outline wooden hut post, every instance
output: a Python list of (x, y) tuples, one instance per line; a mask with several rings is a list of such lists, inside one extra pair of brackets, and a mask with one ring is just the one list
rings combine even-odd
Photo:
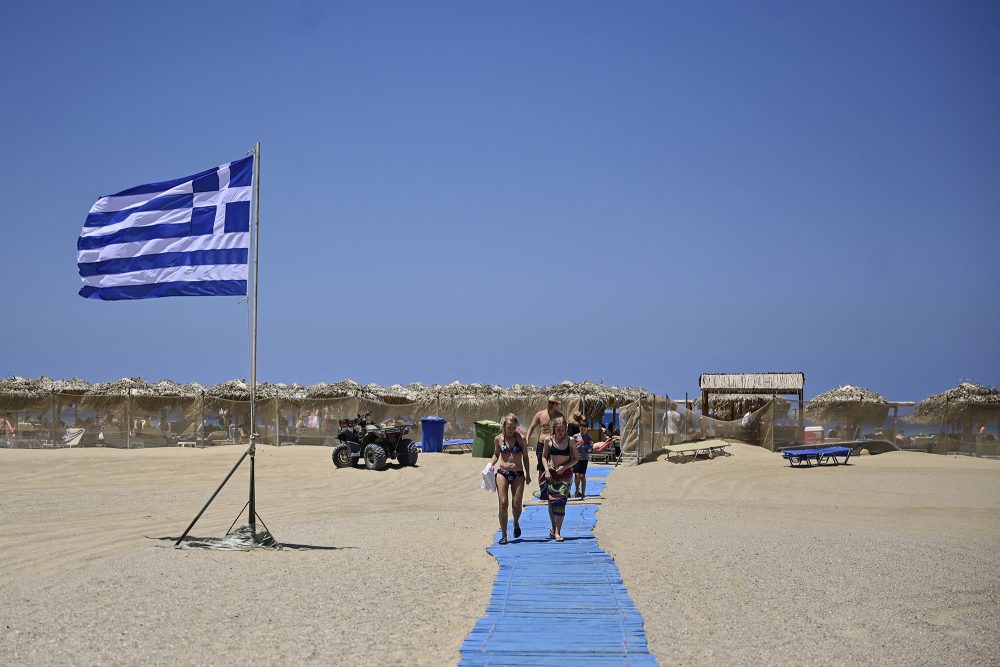
[(126, 391), (125, 420), (126, 449), (130, 449), (131, 447), (132, 421), (131, 423), (131, 399), (132, 389), (128, 388)]
[(804, 416), (804, 390), (800, 388), (797, 392), (798, 396), (798, 442), (804, 442), (805, 417)]
[(274, 446), (279, 446), (281, 437), (280, 428), (280, 404), (282, 399), (276, 396), (274, 399), (275, 410), (274, 408)]
[(702, 414), (707, 417), (709, 414), (709, 409), (708, 405), (709, 401), (708, 396), (708, 392), (706, 389), (702, 389)]
[(198, 413), (199, 415), (199, 425), (196, 431), (198, 435), (199, 443), (202, 448), (207, 444), (205, 439), (206, 435), (204, 431), (205, 420), (204, 405), (204, 389), (202, 389), (198, 397), (199, 405)]
[(55, 444), (56, 414), (56, 395), (54, 391), (50, 391), (50, 426), (49, 441)]
[[(775, 451), (775, 414), (776, 395), (772, 393), (772, 397), (770, 411), (770, 421), (768, 437), (769, 447), (769, 451)], [(800, 420), (801, 418), (801, 411), (800, 413)]]

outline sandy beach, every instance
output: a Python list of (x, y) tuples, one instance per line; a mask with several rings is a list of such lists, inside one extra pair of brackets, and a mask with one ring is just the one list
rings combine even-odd
[[(497, 565), (485, 550), (495, 529), (495, 499), (475, 485), (484, 460), (447, 454), (423, 455), (418, 468), (374, 472), (334, 469), (325, 447), (260, 448), (257, 467), (259, 512), (280, 541), (296, 546), (281, 552), (236, 553), (172, 549), (168, 537), (178, 535), (242, 452), (239, 446), (210, 449), (84, 450), (0, 450), (0, 512), (7, 537), (0, 577), (0, 664), (455, 664), (460, 644), (486, 606)], [(774, 453), (736, 444), (732, 456), (683, 464), (658, 461), (613, 473), (596, 526), (600, 544), (614, 556), (645, 622), (649, 642), (662, 664), (998, 664), (1000, 656), (1000, 461), (906, 453), (866, 457), (849, 467), (790, 471)], [(240, 470), (193, 532), (199, 536), (221, 535), (246, 500), (246, 471)]]
[(731, 456), (682, 464), (659, 460), (617, 473), (611, 478), (596, 529), (600, 544), (614, 555), (638, 609), (645, 617), (650, 646), (663, 664), (760, 664), (997, 665), (1000, 655), (1000, 461), (907, 452), (852, 458), (850, 466), (791, 470), (777, 455), (754, 446), (735, 444)]

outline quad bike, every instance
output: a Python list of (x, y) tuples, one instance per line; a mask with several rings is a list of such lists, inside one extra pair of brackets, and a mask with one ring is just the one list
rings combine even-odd
[(359, 459), (363, 459), (366, 468), (370, 470), (385, 470), (388, 458), (394, 458), (402, 465), (416, 466), (419, 450), (417, 446), (411, 439), (403, 437), (410, 431), (411, 425), (393, 426), (379, 426), (370, 422), (370, 413), (358, 414), (357, 420), (343, 420), (337, 438), (340, 442), (333, 448), (332, 459), (337, 468), (353, 467)]

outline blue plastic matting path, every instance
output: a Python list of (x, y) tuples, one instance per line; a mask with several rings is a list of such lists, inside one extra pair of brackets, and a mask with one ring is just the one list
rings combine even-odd
[(500, 567), (485, 615), (476, 624), (461, 648), (460, 665), (657, 665), (656, 658), (649, 651), (641, 617), (631, 600), (614, 560), (599, 547), (593, 532), (598, 505), (569, 503), (563, 528), (564, 542), (559, 543), (547, 538), (550, 525), (547, 506), (527, 507), (521, 517), (522, 537), (504, 545), (495, 544), (487, 550), (498, 560)]
[(587, 487), (586, 498), (599, 497), (605, 488), (607, 476), (615, 469), (613, 467), (604, 465), (588, 465), (586, 478), (587, 482)]

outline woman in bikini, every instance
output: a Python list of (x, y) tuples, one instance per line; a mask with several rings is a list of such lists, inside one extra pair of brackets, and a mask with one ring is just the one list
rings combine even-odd
[(508, 414), (501, 422), (501, 433), (496, 436), (494, 452), (491, 464), (496, 471), (496, 483), (499, 505), (499, 521), (501, 533), (499, 544), (508, 544), (507, 529), (509, 494), (513, 496), (513, 508), (514, 538), (519, 538), (521, 534), (519, 519), (522, 512), (522, 501), (525, 484), (531, 482), (527, 444), (518, 431), (518, 418), (513, 414)]
[(551, 524), (550, 536), (558, 542), (563, 542), (561, 530), (565, 514), (565, 508), (570, 489), (570, 484), (573, 477), (573, 467), (578, 461), (578, 453), (567, 434), (567, 424), (562, 416), (551, 421), (552, 436), (546, 439), (543, 451), (543, 461), (548, 482), (548, 505)]

